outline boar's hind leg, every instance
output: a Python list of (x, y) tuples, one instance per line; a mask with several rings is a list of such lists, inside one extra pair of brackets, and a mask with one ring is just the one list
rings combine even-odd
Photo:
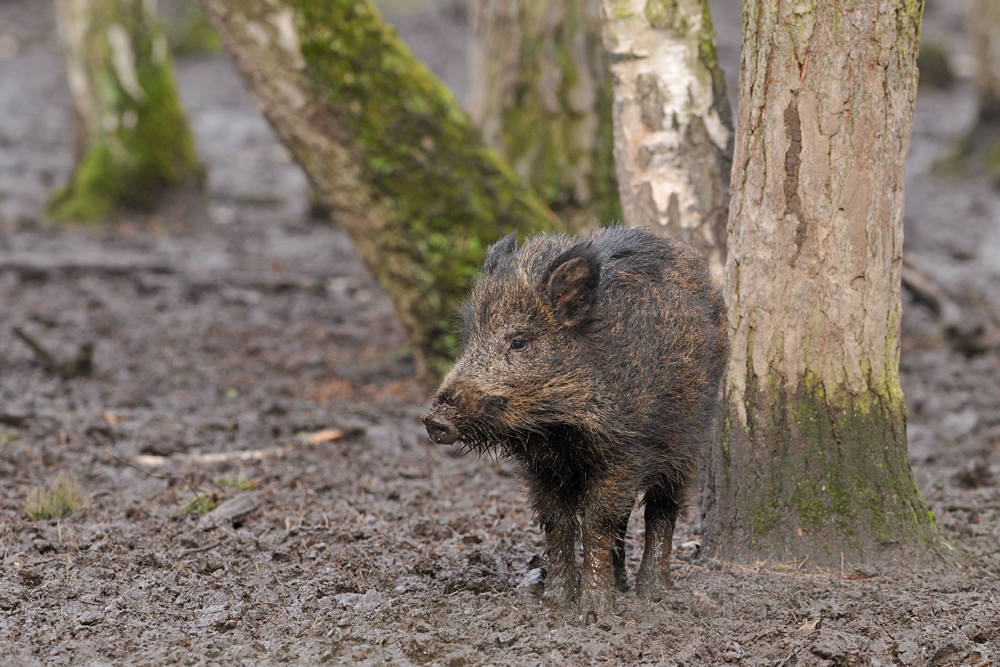
[(636, 578), (636, 588), (638, 596), (655, 601), (661, 599), (665, 590), (671, 586), (670, 563), (669, 564), (675, 522), (680, 506), (676, 499), (677, 495), (673, 489), (656, 488), (648, 490), (645, 499), (645, 547), (639, 571)]
[(630, 514), (626, 514), (620, 521), (616, 537), (614, 550), (612, 553), (612, 563), (614, 568), (615, 584), (619, 592), (629, 592), (629, 587), (627, 573), (625, 567), (625, 541)]
[(543, 599), (546, 604), (564, 608), (572, 606), (577, 597), (580, 584), (575, 551), (577, 528), (577, 522), (573, 515), (557, 509), (537, 508), (546, 537), (546, 551), (547, 569)]

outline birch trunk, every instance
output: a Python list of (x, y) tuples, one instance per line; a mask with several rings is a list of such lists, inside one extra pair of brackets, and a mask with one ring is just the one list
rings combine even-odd
[(723, 76), (716, 57), (716, 41), (706, 0), (602, 0), (605, 18), (604, 43), (610, 56), (614, 87), (614, 152), (622, 205), (627, 225), (643, 227), (694, 243), (707, 254), (714, 277), (721, 283), (725, 253), (733, 132)]
[(425, 374), (441, 374), (447, 369), (460, 345), (453, 314), (478, 271), (488, 245), (511, 231), (533, 232), (558, 228), (558, 221), (532, 191), (524, 185), (496, 152), (484, 146), (454, 97), (409, 51), (368, 0), (202, 0), (244, 77), (251, 95), (312, 181), (316, 192), (351, 238), (362, 259), (388, 292)]
[(94, 221), (121, 207), (148, 209), (156, 205), (166, 191), (190, 178), (200, 178), (202, 172), (187, 122), (180, 105), (166, 42), (155, 13), (155, 3), (148, 0), (56, 0), (59, 33), (65, 50), (67, 72), (76, 120), (77, 164), (69, 187), (55, 195), (50, 203), (50, 215), (56, 219)]
[(701, 473), (706, 553), (746, 561), (758, 558), (809, 559), (810, 565), (835, 567), (863, 563), (919, 563), (933, 551), (937, 531), (912, 476), (907, 458), (906, 411), (898, 378), (904, 163), (909, 143), (916, 86), (916, 59), (922, 0), (890, 0), (883, 2), (777, 0), (767, 3), (745, 0), (740, 101), (726, 278), (726, 297), (731, 319), (732, 354), (725, 391), (722, 442), (710, 451)]
[(978, 61), (977, 85), (980, 99), (980, 119), (985, 122), (1000, 122), (1000, 3), (996, 0), (973, 0), (970, 13), (970, 29), (973, 45), (973, 49)]
[(505, 156), (521, 178), (530, 183), (555, 212), (577, 230), (621, 218), (612, 151), (612, 101), (611, 78), (601, 38), (600, 0), (476, 0), (472, 3), (471, 90), (470, 114), (482, 131), (485, 142)]

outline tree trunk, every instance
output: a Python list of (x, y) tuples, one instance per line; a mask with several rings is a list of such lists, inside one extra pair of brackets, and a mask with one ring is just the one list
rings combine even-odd
[(980, 101), (980, 118), (983, 122), (1000, 123), (1000, 3), (996, 0), (973, 0), (970, 13), (970, 29), (974, 52), (977, 58), (979, 67), (977, 78), (977, 84)]
[(189, 178), (200, 178), (202, 171), (197, 159), (194, 142), (178, 98), (166, 42), (155, 14), (154, 3), (144, 0), (56, 0), (59, 31), (65, 48), (68, 79), (76, 117), (77, 165), (69, 187), (55, 195), (50, 203), (50, 215), (56, 219), (93, 221), (121, 207), (148, 209), (154, 206), (166, 191)]
[(518, 174), (536, 190), (562, 219), (578, 230), (621, 217), (612, 151), (612, 101), (611, 78), (601, 39), (600, 0), (474, 0), (472, 7), (473, 38), (471, 49), (471, 115), (483, 134), (485, 142), (503, 153)]
[(539, 198), (524, 185), (496, 152), (484, 146), (454, 97), (409, 51), (368, 0), (202, 0), (245, 78), (250, 92), (283, 141), (304, 168), (317, 191), (391, 297), (424, 373), (439, 374), (447, 369), (459, 347), (454, 311), (478, 271), (488, 245), (511, 231), (553, 230), (559, 223)]
[(746, 561), (758, 558), (809, 559), (810, 565), (837, 567), (861, 563), (916, 563), (932, 554), (937, 530), (912, 477), (907, 457), (906, 410), (898, 379), (904, 164), (909, 143), (916, 86), (916, 59), (922, 0), (861, 3), (845, 0), (814, 3), (786, 0), (764, 3), (744, 0), (743, 63), (726, 277), (732, 340), (720, 444), (710, 451), (701, 473), (706, 553)]
[(646, 228), (694, 243), (707, 254), (714, 277), (721, 283), (725, 253), (733, 131), (723, 76), (716, 59), (716, 41), (706, 0), (602, 0), (605, 16), (604, 45), (611, 57), (614, 86), (614, 151), (622, 205), (627, 225)]

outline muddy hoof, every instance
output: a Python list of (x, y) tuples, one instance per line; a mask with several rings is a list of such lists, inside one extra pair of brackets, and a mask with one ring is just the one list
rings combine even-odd
[(608, 616), (617, 613), (617, 610), (614, 597), (610, 590), (599, 589), (585, 590), (581, 594), (581, 601), (582, 617), (585, 624), (592, 624), (597, 623)]
[(636, 581), (636, 593), (640, 598), (654, 602), (658, 602), (662, 600), (666, 591), (672, 587), (672, 582), (669, 573), (660, 573), (655, 576), (643, 576), (641, 571)]
[(542, 596), (543, 603), (547, 606), (560, 609), (569, 609), (574, 606), (578, 596), (579, 590), (579, 583), (570, 577), (551, 576), (546, 579)]

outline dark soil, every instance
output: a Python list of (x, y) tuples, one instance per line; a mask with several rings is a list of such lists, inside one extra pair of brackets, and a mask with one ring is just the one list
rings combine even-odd
[[(698, 554), (697, 510), (689, 509), (675, 536), (675, 588), (659, 605), (624, 597), (620, 613), (587, 627), (573, 614), (545, 609), (537, 598), (543, 544), (517, 480), (492, 460), (461, 457), (428, 441), (418, 420), (432, 389), (419, 384), (388, 300), (360, 263), (342, 231), (308, 216), (306, 181), (251, 105), (225, 56), (184, 59), (177, 64), (183, 94), (208, 172), (208, 220), (169, 204), (160, 213), (87, 230), (48, 225), (42, 214), (47, 193), (67, 180), (72, 159), (69, 107), (49, 2), (7, 0), (0, 4), (0, 664), (267, 664), (288, 662), (345, 664), (522, 665), (977, 665), (1000, 664), (1000, 353), (987, 334), (973, 350), (945, 331), (934, 312), (905, 294), (902, 380), (910, 411), (911, 458), (915, 476), (957, 561), (935, 572), (898, 574), (846, 562), (843, 571), (817, 572), (802, 564), (762, 563), (746, 568)], [(1000, 196), (983, 177), (942, 177), (929, 168), (971, 124), (976, 106), (969, 82), (963, 78), (950, 90), (920, 93), (907, 192), (907, 256), (963, 309), (963, 322), (988, 334), (1000, 319)], [(389, 14), (420, 53), (463, 54), (466, 29), (456, 3), (396, 9)], [(51, 484), (60, 471), (77, 475), (88, 502), (68, 518), (28, 521), (23, 510), (31, 487)], [(937, 0), (926, 9), (926, 30), (963, 59), (962, 2)], [(721, 1), (714, 6), (726, 66), (734, 72), (739, 12)], [(244, 503), (234, 518), (225, 505), (207, 518), (181, 510), (195, 492)], [(94, 342), (93, 371), (66, 379), (57, 371), (89, 342)], [(629, 531), (630, 567), (635, 571), (643, 527), (637, 516)], [(249, 451), (260, 456), (216, 462), (197, 455)], [(49, 351), (49, 361), (13, 333), (14, 326)], [(459, 89), (453, 54), (437, 65)], [(236, 478), (254, 482), (250, 491), (226, 486)]]

